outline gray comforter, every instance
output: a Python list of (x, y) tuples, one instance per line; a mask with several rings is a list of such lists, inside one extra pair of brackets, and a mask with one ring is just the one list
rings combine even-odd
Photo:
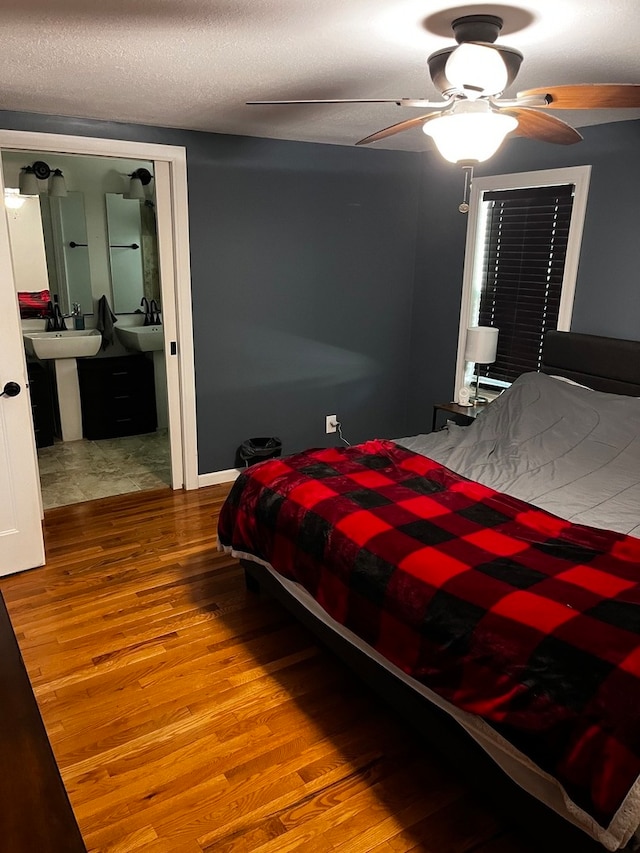
[(574, 522), (640, 536), (640, 399), (597, 392), (537, 373), (523, 375), (467, 427), (450, 426), (443, 431), (398, 440), (399, 444), (430, 457), (465, 476), (529, 502)]

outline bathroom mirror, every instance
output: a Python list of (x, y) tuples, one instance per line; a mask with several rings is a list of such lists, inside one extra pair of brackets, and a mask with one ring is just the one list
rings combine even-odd
[(112, 306), (115, 313), (132, 313), (138, 308), (144, 295), (141, 235), (140, 202), (136, 199), (127, 199), (122, 194), (105, 193), (106, 203), (110, 269), (112, 290)]
[(93, 306), (84, 199), (82, 192), (70, 192), (64, 197), (39, 196), (44, 244), (50, 292), (57, 295), (61, 309), (64, 314), (70, 314), (75, 303), (80, 305), (83, 314), (93, 313)]
[(108, 231), (110, 270), (113, 302), (113, 310), (117, 313), (132, 313), (140, 308), (142, 297), (160, 302), (155, 220), (155, 211), (152, 203), (127, 198), (123, 194), (105, 193)]
[[(20, 208), (11, 212), (8, 220), (15, 282), (19, 297), (21, 314), (24, 318), (48, 315), (47, 306), (49, 300), (57, 297), (63, 313), (70, 314), (74, 302), (79, 303), (84, 313), (91, 313), (93, 309), (90, 270), (86, 245), (87, 240), (83, 193), (73, 192), (64, 197), (35, 196), (26, 198)], [(35, 294), (42, 294), (42, 304), (35, 310)], [(78, 249), (72, 249), (71, 244), (78, 245)]]

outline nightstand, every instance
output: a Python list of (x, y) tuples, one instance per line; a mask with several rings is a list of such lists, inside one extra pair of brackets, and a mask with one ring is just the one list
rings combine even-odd
[(435, 403), (433, 406), (432, 431), (436, 430), (438, 412), (445, 412), (450, 415), (454, 415), (454, 420), (464, 426), (469, 425), (486, 406), (461, 406), (452, 402), (447, 403)]

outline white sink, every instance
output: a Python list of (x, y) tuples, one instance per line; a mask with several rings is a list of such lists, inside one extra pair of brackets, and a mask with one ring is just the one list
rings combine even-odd
[(81, 403), (80, 399), (77, 364), (76, 358), (93, 356), (97, 354), (102, 342), (102, 335), (97, 329), (42, 332), (22, 332), (26, 352), (43, 360), (53, 360), (58, 397), (62, 440), (69, 441), (82, 439)]
[(124, 327), (116, 326), (115, 329), (116, 333), (122, 343), (126, 348), (138, 351), (145, 352), (158, 351), (164, 348), (163, 326), (149, 325), (151, 326), (136, 326)]
[(23, 332), (23, 336), (26, 352), (43, 360), (50, 359), (66, 359), (96, 355), (100, 348), (102, 339), (101, 333), (96, 329), (88, 330), (74, 330), (43, 332)]

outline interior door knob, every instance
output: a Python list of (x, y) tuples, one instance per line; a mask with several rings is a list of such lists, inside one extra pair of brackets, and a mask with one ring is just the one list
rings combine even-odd
[(21, 392), (21, 387), (17, 382), (10, 381), (5, 384), (3, 391), (0, 394), (0, 396), (4, 396), (13, 397), (17, 396)]

